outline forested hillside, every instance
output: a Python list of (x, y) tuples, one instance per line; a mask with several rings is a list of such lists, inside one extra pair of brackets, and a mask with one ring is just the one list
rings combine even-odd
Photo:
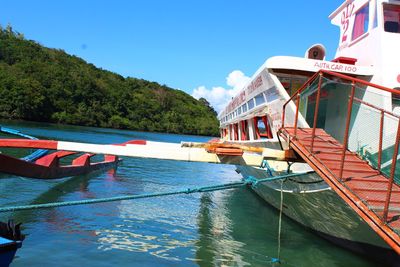
[(0, 118), (15, 119), (78, 125), (106, 127), (137, 130), (176, 133), (207, 135), (218, 135), (218, 123), (215, 112), (204, 99), (197, 100), (182, 91), (173, 89), (157, 83), (135, 78), (125, 78), (119, 75), (96, 67), (75, 56), (71, 56), (61, 50), (46, 48), (31, 40), (25, 40), (22, 34), (14, 32), (9, 25), (6, 29), (0, 27)]

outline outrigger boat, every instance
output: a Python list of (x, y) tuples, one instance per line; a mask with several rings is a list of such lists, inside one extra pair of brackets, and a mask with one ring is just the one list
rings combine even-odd
[[(0, 153), (0, 172), (20, 176), (41, 179), (53, 179), (79, 175), (86, 174), (101, 169), (108, 169), (117, 167), (119, 160), (117, 156), (109, 155), (104, 155), (104, 161), (94, 162), (90, 162), (90, 158), (96, 155), (87, 153), (81, 155), (76, 152), (62, 151), (53, 151), (46, 149), (35, 149), (32, 153), (20, 158), (10, 155)], [(11, 220), (6, 223), (0, 222), (0, 265), (5, 267), (10, 265), (18, 249), (21, 248), (24, 237), (21, 233), (20, 228), (20, 224), (16, 224)], [(25, 140), (33, 142), (40, 142), (37, 138), (19, 131), (5, 127), (0, 127), (0, 133), (2, 134), (15, 136), (23, 139), (0, 139), (0, 147), (3, 142), (10, 142), (15, 145), (9, 147), (22, 148), (17, 144)], [(69, 166), (60, 164), (60, 162), (64, 157), (78, 155)]]
[[(38, 149), (25, 157), (19, 158), (6, 154), (0, 153), (0, 172), (25, 177), (43, 179), (54, 179), (85, 174), (92, 172), (96, 170), (113, 168), (117, 167), (119, 160), (117, 156), (111, 155), (105, 155), (103, 161), (91, 162), (91, 158), (96, 155), (91, 153), (80, 154), (73, 152), (60, 150), (56, 151), (51, 151), (47, 149)], [(6, 143), (14, 143), (13, 148), (21, 148), (18, 144), (28, 139), (33, 144), (36, 142), (40, 142), (37, 138), (23, 133), (17, 130), (4, 127), (0, 127), (0, 133), (8, 134), (24, 138), (25, 139), (0, 139), (0, 147)], [(62, 159), (71, 156), (77, 156), (73, 159), (72, 159), (70, 164), (61, 164)]]

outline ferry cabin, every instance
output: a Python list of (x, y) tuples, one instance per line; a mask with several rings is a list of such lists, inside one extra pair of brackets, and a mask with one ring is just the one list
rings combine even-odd
[[(398, 65), (400, 59), (400, 1), (378, 0), (356, 0), (345, 2), (329, 16), (333, 24), (340, 27), (340, 37), (335, 59), (331, 61), (325, 61), (325, 49), (323, 45), (319, 44), (314, 45), (307, 50), (304, 58), (280, 56), (270, 58), (262, 65), (249, 82), (236, 97), (234, 97), (218, 117), (220, 122), (221, 136), (225, 141), (250, 142), (254, 144), (266, 142), (270, 144), (277, 141), (276, 133), (282, 125), (282, 106), (312, 75), (322, 69), (342, 73), (391, 88), (400, 88), (400, 69)], [(322, 91), (322, 100), (326, 102), (323, 106), (322, 118), (318, 118), (320, 124), (331, 125), (331, 135), (340, 138), (339, 132), (335, 136), (334, 121), (339, 125), (343, 124), (338, 105), (346, 106), (347, 100), (337, 87), (341, 85), (336, 85), (331, 88)], [(368, 88), (358, 97), (385, 109), (400, 115), (400, 100), (389, 93)], [(301, 127), (308, 127), (311, 123), (313, 111), (313, 98), (309, 95), (300, 111), (301, 117), (299, 122)], [(361, 116), (353, 125), (364, 123)], [(289, 113), (288, 122), (292, 119)], [(294, 113), (294, 104), (291, 111)]]

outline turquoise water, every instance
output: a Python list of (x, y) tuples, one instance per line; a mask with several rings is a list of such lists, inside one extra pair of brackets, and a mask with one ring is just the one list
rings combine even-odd
[[(11, 218), (23, 223), (23, 229), (26, 239), (11, 266), (217, 266), (380, 266), (335, 246), (306, 230), (288, 218), (283, 216), (280, 254), (281, 264), (270, 262), (278, 253), (278, 232), (279, 212), (269, 206), (249, 189), (242, 188), (216, 192), (107, 203), (0, 214), (0, 220)], [(29, 179), (0, 174), (0, 206), (106, 197), (127, 194), (137, 194), (162, 192), (241, 180), (234, 166), (125, 158), (115, 173), (111, 171), (98, 172), (87, 175), (50, 181)], [(4, 126), (11, 127), (40, 138), (99, 143), (119, 143), (134, 139), (172, 142), (189, 141), (208, 141), (207, 137), (161, 134), (83, 127), (61, 126), (47, 124), (2, 122)]]

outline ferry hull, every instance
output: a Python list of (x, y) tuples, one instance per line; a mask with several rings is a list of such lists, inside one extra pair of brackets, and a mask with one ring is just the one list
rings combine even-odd
[[(273, 181), (259, 184), (253, 190), (263, 199), (275, 208), (280, 209), (281, 201), (283, 198), (283, 213), (288, 217), (299, 223), (327, 239), (339, 245), (355, 252), (360, 253), (379, 261), (384, 262), (393, 266), (400, 266), (400, 256), (387, 245), (356, 213), (315, 173), (304, 174), (297, 177), (284, 180)], [(246, 166), (237, 166), (237, 169), (244, 178), (253, 177), (257, 179), (267, 178), (271, 176), (266, 169)]]

